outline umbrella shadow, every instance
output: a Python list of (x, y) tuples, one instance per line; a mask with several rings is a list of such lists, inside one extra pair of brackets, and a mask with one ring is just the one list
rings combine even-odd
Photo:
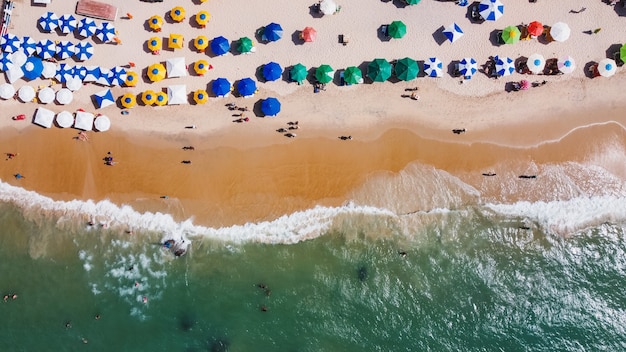
[(466, 18), (473, 24), (481, 24), (485, 22), (485, 21), (480, 15), (478, 11), (479, 3), (481, 2), (475, 1), (467, 6)]
[(368, 67), (371, 61), (362, 61), (357, 67), (361, 70), (363, 79), (363, 83), (371, 84), (373, 82), (369, 77), (367, 74)]
[(297, 30), (292, 33), (291, 38), (292, 42), (296, 45), (303, 45), (305, 42), (301, 37), (302, 30)]
[(267, 44), (269, 41), (264, 37), (265, 26), (262, 26), (256, 29), (255, 32), (255, 38), (258, 44)]
[(263, 71), (265, 64), (261, 64), (263, 65), (258, 66), (255, 71), (255, 77), (258, 82), (262, 82), (263, 83), (267, 82), (267, 81), (264, 76)]
[(584, 69), (585, 76), (588, 78), (595, 78), (596, 76), (596, 70), (598, 63), (599, 62), (594, 61), (590, 61), (585, 64)]
[(500, 29), (496, 29), (490, 32), (489, 40), (492, 45), (492, 46), (499, 47), (505, 44), (503, 40), (502, 39), (502, 30)]
[(625, 0), (622, 0), (621, 2), (614, 6), (614, 10), (617, 14), (619, 16), (626, 16), (626, 4)]
[(315, 72), (317, 68), (318, 67), (312, 67), (308, 69), (307, 74), (308, 72), (306, 80), (311, 84), (315, 84), (318, 83), (316, 78), (315, 76)]
[(613, 44), (608, 47), (605, 53), (606, 53), (606, 57), (615, 60), (616, 63), (618, 67), (619, 67), (623, 66), (624, 62), (621, 60), (620, 55), (620, 50), (622, 46), (622, 44), (617, 43), (619, 44)]
[(417, 64), (420, 69), (418, 73), (417, 78), (422, 78), (427, 76), (425, 72), (424, 71), (424, 65), (425, 61), (423, 60), (416, 60)]
[(459, 60), (452, 60), (447, 66), (447, 73), (452, 77), (457, 78), (461, 76), (460, 72), (458, 70), (458, 66), (460, 62)]
[(296, 82), (292, 80), (290, 76), (290, 73), (293, 68), (296, 65), (290, 65), (292, 66), (285, 67), (282, 74), (282, 80), (289, 83), (293, 83)]
[(434, 40), (439, 46), (443, 45), (443, 43), (447, 41), (447, 37), (445, 36), (444, 31), (445, 30), (444, 26), (440, 26), (439, 28), (435, 30), (432, 34), (432, 36)]
[(324, 16), (323, 13), (320, 12), (319, 7), (319, 3), (312, 4), (314, 5), (309, 6), (309, 14), (314, 18), (321, 18)]
[(167, 10), (162, 16), (163, 19), (165, 23), (172, 24), (179, 23), (173, 19), (170, 14), (170, 10)]
[(528, 69), (527, 64), (527, 60), (529, 59), (525, 56), (520, 56), (514, 60), (514, 64), (516, 72), (522, 74)]
[(261, 118), (265, 117), (264, 113), (262, 111), (261, 107), (263, 99), (259, 99), (254, 103), (252, 108), (252, 112), (256, 117)]
[(397, 7), (398, 8), (404, 8), (408, 6), (406, 2), (402, 0), (393, 0), (393, 5)]
[(382, 42), (388, 42), (392, 39), (388, 34), (388, 24), (383, 24), (385, 25), (382, 25), (377, 28), (377, 35), (378, 39)]

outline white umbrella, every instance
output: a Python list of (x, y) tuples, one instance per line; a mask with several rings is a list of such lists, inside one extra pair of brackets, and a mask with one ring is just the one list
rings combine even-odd
[(66, 105), (72, 102), (73, 98), (73, 94), (72, 91), (66, 88), (61, 88), (56, 94), (56, 99), (58, 103), (62, 105)]
[(173, 85), (167, 87), (168, 99), (168, 105), (188, 104), (186, 89), (186, 85)]
[(598, 63), (597, 68), (599, 74), (604, 77), (609, 77), (613, 76), (616, 72), (616, 62), (612, 59), (605, 58)]
[(437, 58), (433, 57), (431, 57), (424, 62), (424, 73), (430, 77), (442, 77), (443, 73), (442, 74), (443, 65), (442, 61)]
[(16, 91), (13, 85), (12, 85), (8, 83), (2, 83), (4, 84), (0, 84), (0, 98), (3, 99), (9, 99), (14, 96)]
[(325, 15), (331, 15), (337, 12), (337, 4), (332, 0), (322, 0), (319, 5), (320, 12), (321, 12)]
[(28, 58), (26, 54), (22, 51), (18, 51), (11, 53), (11, 59), (12, 63), (16, 66), (21, 66), (25, 64)]
[(84, 130), (92, 130), (93, 128), (94, 115), (91, 113), (81, 111), (77, 111), (75, 115), (74, 128)]
[(443, 34), (447, 37), (450, 42), (454, 42), (460, 38), (464, 33), (460, 27), (455, 23), (454, 23), (444, 29)]
[(111, 125), (110, 119), (108, 117), (104, 115), (100, 115), (95, 119), (94, 124), (95, 129), (101, 132), (108, 131)]
[(482, 0), (479, 4), (478, 10), (481, 17), (486, 20), (491, 21), (495, 21), (503, 15), (504, 11), (504, 6), (500, 0)]
[(570, 56), (565, 56), (560, 58), (559, 57), (557, 64), (559, 71), (560, 71), (565, 74), (570, 73), (574, 71), (576, 67), (574, 59)]
[(62, 111), (56, 115), (56, 122), (58, 126), (62, 128), (66, 128), (71, 127), (74, 123), (74, 117), (71, 112), (67, 111)]
[(560, 42), (563, 42), (569, 38), (570, 36), (571, 31), (569, 26), (565, 23), (561, 22), (558, 22), (551, 26), (549, 33), (553, 40)]
[(36, 94), (34, 89), (32, 86), (26, 85), (28, 86), (22, 86), (18, 91), (18, 98), (23, 102), (30, 102), (34, 99)]
[(43, 64), (43, 68), (41, 76), (44, 78), (49, 79), (53, 78), (56, 74), (57, 70), (57, 66), (56, 64), (52, 62), (44, 61)]
[(66, 80), (65, 85), (65, 87), (71, 91), (76, 91), (80, 89), (83, 85), (83, 83), (81, 79), (77, 77), (71, 77), (70, 79)]
[(185, 57), (177, 57), (175, 58), (167, 59), (166, 62), (167, 77), (170, 78), (187, 76), (187, 70), (185, 61)]
[(15, 66), (13, 67), (7, 71), (5, 71), (6, 78), (9, 83), (14, 83), (18, 80), (24, 76), (24, 73), (20, 66)]
[(43, 104), (48, 104), (54, 101), (55, 97), (55, 93), (53, 89), (50, 87), (46, 87), (38, 91), (37, 95), (39, 102)]
[(54, 117), (55, 116), (53, 111), (40, 107), (39, 109), (38, 107), (36, 114), (35, 113), (34, 123), (46, 128), (50, 128), (51, 127), (53, 123)]
[(530, 71), (536, 74), (540, 73), (544, 69), (545, 65), (545, 59), (542, 55), (538, 54), (534, 54), (530, 56), (529, 55), (527, 62), (527, 66)]
[(495, 56), (496, 70), (497, 75), (502, 76), (507, 76), (512, 74), (515, 70), (514, 62), (511, 58), (507, 57), (505, 57)]

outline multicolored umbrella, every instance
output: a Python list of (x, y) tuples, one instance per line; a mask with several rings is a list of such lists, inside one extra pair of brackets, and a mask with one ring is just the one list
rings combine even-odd
[(514, 62), (511, 58), (507, 57), (501, 57), (496, 55), (494, 58), (496, 71), (496, 74), (500, 76), (507, 76), (512, 74), (515, 70)]
[(209, 45), (209, 41), (207, 37), (203, 35), (199, 35), (201, 36), (197, 36), (194, 40), (194, 47), (200, 52), (204, 51), (208, 46)]
[(565, 74), (571, 73), (574, 71), (576, 67), (574, 59), (570, 56), (569, 55), (561, 57), (560, 57), (557, 62), (557, 66), (560, 72), (561, 72)]
[(495, 21), (503, 15), (504, 11), (504, 6), (500, 0), (482, 0), (479, 4), (478, 10), (481, 17), (486, 20), (491, 21)]
[(439, 78), (437, 77), (442, 77), (443, 73), (443, 66), (442, 61), (435, 57), (432, 57), (424, 61), (424, 71), (427, 76), (432, 77)]
[(9, 33), (5, 33), (0, 39), (0, 46), (2, 50), (2, 52), (9, 53), (17, 52), (21, 47), (21, 39), (17, 36), (13, 34)]
[(301, 34), (301, 38), (306, 42), (314, 42), (317, 36), (317, 31), (312, 27), (306, 27), (302, 30)]
[(206, 26), (210, 18), (210, 14), (206, 11), (203, 11), (205, 10), (199, 12), (195, 15), (195, 19), (198, 25), (202, 27)]
[(299, 63), (298, 63), (291, 68), (290, 73), (290, 79), (301, 84), (306, 78), (309, 75), (305, 66)]
[(93, 19), (85, 17), (78, 22), (77, 29), (77, 31), (76, 31), (78, 35), (84, 38), (90, 37), (94, 35), (96, 31), (97, 27), (96, 23)]
[(521, 32), (518, 28), (517, 26), (507, 26), (502, 32), (501, 36), (504, 43), (509, 44), (513, 44), (519, 42), (521, 36)]
[(274, 81), (280, 78), (282, 74), (283, 70), (281, 66), (278, 63), (274, 62), (269, 62), (263, 66), (263, 77), (268, 81)]
[(253, 47), (253, 43), (251, 39), (247, 37), (243, 37), (238, 40), (237, 50), (241, 53), (250, 53)]
[(381, 58), (377, 58), (368, 64), (367, 71), (367, 75), (372, 81), (377, 82), (383, 82), (390, 78), (392, 71), (392, 67), (390, 63), (386, 60)]
[(74, 57), (79, 61), (84, 61), (89, 59), (93, 56), (94, 52), (94, 48), (92, 44), (89, 42), (85, 41), (81, 41), (75, 45)]
[(455, 23), (454, 23), (444, 29), (443, 33), (450, 42), (454, 42), (464, 35), (464, 33), (460, 27)]
[(57, 43), (56, 48), (56, 57), (61, 60), (69, 58), (74, 55), (75, 51), (75, 46), (72, 42), (66, 41), (61, 41)]
[(265, 26), (265, 27), (263, 31), (263, 38), (268, 41), (276, 41), (282, 38), (283, 32), (283, 30), (280, 24), (274, 23), (273, 22)]
[(406, 33), (406, 25), (401, 21), (393, 21), (388, 26), (387, 32), (390, 37), (398, 39), (403, 37)]
[(459, 73), (467, 79), (472, 77), (478, 70), (478, 68), (477, 61), (473, 58), (463, 58), (463, 59), (459, 61)]
[(8, 53), (0, 53), (0, 71), (7, 71), (13, 67), (14, 66), (11, 59), (11, 55)]
[(120, 86), (124, 84), (126, 80), (127, 76), (126, 73), (126, 69), (120, 66), (116, 66), (110, 69), (107, 77), (110, 85), (113, 86)]
[(570, 37), (571, 31), (570, 27), (565, 23), (561, 22), (558, 22), (551, 26), (551, 27), (549, 31), (549, 34), (552, 39), (559, 42), (563, 42), (565, 41)]
[(230, 45), (229, 40), (222, 36), (220, 36), (213, 38), (213, 39), (210, 43), (211, 50), (212, 50), (214, 54), (220, 56), (226, 54), (230, 49)]
[(159, 81), (165, 78), (166, 74), (166, 70), (163, 64), (159, 63), (155, 63), (155, 64), (150, 65), (147, 70), (147, 74), (150, 81), (155, 82)]
[(406, 58), (399, 59), (394, 66), (394, 69), (396, 77), (401, 80), (406, 81), (412, 80), (416, 78), (419, 72), (419, 66), (417, 62), (411, 58), (405, 57)]
[(102, 76), (102, 71), (100, 67), (98, 66), (87, 66), (86, 69), (86, 75), (84, 79), (82, 80), (85, 82), (97, 82)]
[(69, 66), (68, 64), (62, 63), (57, 66), (57, 70), (54, 79), (60, 83), (65, 83), (69, 78), (73, 77), (73, 67)]
[(162, 41), (160, 37), (153, 37), (149, 39), (148, 38), (147, 45), (148, 49), (153, 52), (155, 52), (161, 50), (162, 46)]
[(56, 45), (54, 41), (47, 39), (46, 39), (39, 41), (37, 44), (36, 50), (37, 56), (38, 56), (43, 59), (50, 59), (56, 55)]
[(184, 39), (182, 34), (170, 34), (168, 41), (168, 47), (171, 49), (182, 49), (184, 45)]
[(152, 30), (157, 32), (161, 31), (163, 24), (163, 19), (161, 16), (157, 15), (154, 15), (148, 19), (148, 24), (149, 26)]
[(607, 58), (603, 59), (598, 63), (597, 68), (599, 74), (604, 77), (609, 77), (613, 76), (616, 72), (617, 67), (616, 62), (612, 59)]
[(331, 15), (337, 12), (338, 7), (336, 3), (332, 0), (322, 0), (319, 4), (319, 9), (322, 14), (327, 15)]
[(208, 100), (208, 95), (206, 91), (201, 89), (200, 89), (193, 92), (193, 99), (196, 104), (203, 104), (207, 102)]
[(132, 71), (127, 71), (126, 74), (126, 79), (124, 83), (124, 85), (128, 87), (132, 87), (136, 86), (138, 79), (138, 75), (136, 72)]
[(108, 106), (113, 105), (115, 102), (114, 98), (110, 89), (105, 89), (105, 90), (98, 92), (94, 94), (94, 98), (96, 105), (97, 108), (104, 108)]
[(147, 90), (142, 93), (141, 100), (145, 105), (152, 105), (156, 101), (156, 97), (157, 93), (152, 90)]
[(69, 14), (64, 14), (59, 18), (58, 23), (58, 29), (59, 29), (61, 33), (68, 34), (73, 32), (77, 27), (77, 21), (75, 17), (73, 15)]
[(536, 53), (528, 57), (527, 62), (527, 66), (529, 70), (535, 74), (542, 72), (545, 67), (546, 62), (544, 57), (541, 55)]
[(200, 76), (204, 75), (209, 69), (209, 63), (205, 60), (199, 60), (195, 62), (193, 66), (195, 73)]
[[(217, 78), (212, 82), (212, 86), (211, 86), (213, 93), (217, 96), (226, 96), (231, 92), (232, 86), (231, 88), (231, 83), (225, 78)], [(255, 89), (256, 91), (256, 86)]]
[(355, 66), (350, 66), (345, 69), (344, 74), (344, 81), (348, 84), (358, 84), (363, 83), (363, 78), (361, 69)]
[(156, 95), (155, 99), (154, 104), (158, 106), (163, 106), (167, 104), (168, 102), (168, 94), (162, 91), (161, 92), (157, 92)]
[(315, 76), (318, 82), (324, 84), (328, 83), (332, 81), (334, 77), (334, 71), (332, 67), (329, 65), (325, 64), (318, 67), (315, 72)]
[(37, 42), (30, 37), (28, 36), (23, 36), (21, 40), (21, 49), (27, 56), (31, 56), (32, 55), (36, 52)]
[(181, 22), (184, 20), (185, 16), (185, 10), (184, 8), (180, 6), (175, 6), (177, 7), (172, 8), (170, 12), (170, 16), (172, 19), (173, 20), (177, 22)]
[(101, 42), (105, 43), (112, 42), (116, 35), (116, 33), (114, 25), (110, 22), (103, 22), (96, 28), (95, 35)]
[(266, 116), (275, 116), (280, 112), (281, 108), (281, 104), (278, 99), (277, 99), (273, 97), (268, 97), (261, 102), (261, 110), (264, 114)]
[(250, 78), (244, 78), (239, 81), (237, 85), (237, 89), (239, 93), (242, 97), (248, 97), (254, 95), (257, 89), (256, 86), (256, 82)]
[(47, 13), (43, 15), (39, 18), (38, 23), (41, 29), (45, 32), (50, 32), (56, 29), (58, 26), (59, 17), (54, 13), (52, 12), (47, 12)]
[(543, 34), (544, 29), (543, 24), (537, 21), (533, 21), (528, 24), (527, 29), (528, 33), (532, 36), (537, 37)]
[(27, 61), (22, 66), (22, 70), (24, 74), (23, 78), (27, 80), (32, 80), (40, 77), (43, 70), (43, 66), (42, 59), (37, 57), (32, 56), (27, 58)]

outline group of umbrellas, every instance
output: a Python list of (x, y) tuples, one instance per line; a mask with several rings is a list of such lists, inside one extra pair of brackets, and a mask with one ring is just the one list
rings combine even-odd
[(11, 54), (22, 53), (27, 56), (31, 56), (35, 55), (45, 60), (54, 58), (62, 60), (72, 57), (79, 61), (85, 61), (92, 57), (94, 53), (94, 47), (90, 42), (82, 41), (76, 44), (66, 40), (55, 42), (49, 39), (40, 40), (38, 42), (27, 36), (21, 38), (13, 34), (7, 33), (0, 38), (0, 47), (5, 54)]
[(83, 111), (76, 111), (74, 114), (68, 111), (62, 111), (56, 114), (47, 108), (39, 107), (36, 112), (33, 121), (34, 123), (46, 128), (51, 128), (55, 122), (58, 127), (63, 128), (71, 127), (82, 130), (94, 130), (102, 132), (110, 129), (111, 123), (110, 119), (104, 115), (100, 115), (96, 116), (91, 113)]
[(51, 32), (57, 29), (62, 34), (68, 34), (74, 32), (79, 36), (85, 38), (94, 36), (99, 40), (104, 43), (112, 42), (116, 36), (115, 26), (110, 22), (104, 22), (97, 24), (93, 19), (85, 17), (78, 21), (72, 14), (66, 14), (59, 16), (52, 12), (48, 12), (39, 18), (38, 23), (42, 31), (47, 32)]
[[(168, 14), (172, 20), (178, 22), (182, 22), (186, 16), (186, 12), (184, 8), (180, 6), (176, 6), (170, 10)], [(149, 28), (156, 32), (160, 32), (164, 23), (164, 19), (159, 15), (152, 15), (148, 20), (148, 24)], [(199, 27), (204, 28), (209, 21), (211, 16), (208, 11), (202, 10), (195, 14), (194, 18), (196, 22)]]
[[(548, 39), (560, 42), (564, 42), (570, 37), (571, 31), (570, 27), (566, 23), (558, 22), (549, 27), (546, 33)], [(518, 42), (522, 37), (522, 32), (518, 26), (507, 26), (502, 30), (501, 37), (502, 41), (506, 44), (513, 44)], [(542, 23), (537, 21), (533, 21), (524, 28), (528, 36), (533, 37), (538, 37), (544, 33), (545, 29)]]

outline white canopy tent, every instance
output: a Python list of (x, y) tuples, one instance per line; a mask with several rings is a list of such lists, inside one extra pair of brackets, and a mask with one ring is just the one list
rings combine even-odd
[(186, 85), (173, 85), (167, 87), (168, 101), (168, 105), (173, 105), (188, 104), (188, 100), (186, 90)]
[(94, 114), (82, 111), (77, 111), (75, 115), (74, 127), (75, 129), (86, 130), (93, 130)]
[(168, 78), (178, 77), (182, 77), (187, 76), (187, 68), (184, 57), (175, 57), (177, 58), (166, 59), (166, 69)]
[(41, 108), (38, 108), (33, 122), (36, 124), (46, 128), (50, 128), (52, 126), (55, 115), (54, 112), (45, 108), (39, 107)]

